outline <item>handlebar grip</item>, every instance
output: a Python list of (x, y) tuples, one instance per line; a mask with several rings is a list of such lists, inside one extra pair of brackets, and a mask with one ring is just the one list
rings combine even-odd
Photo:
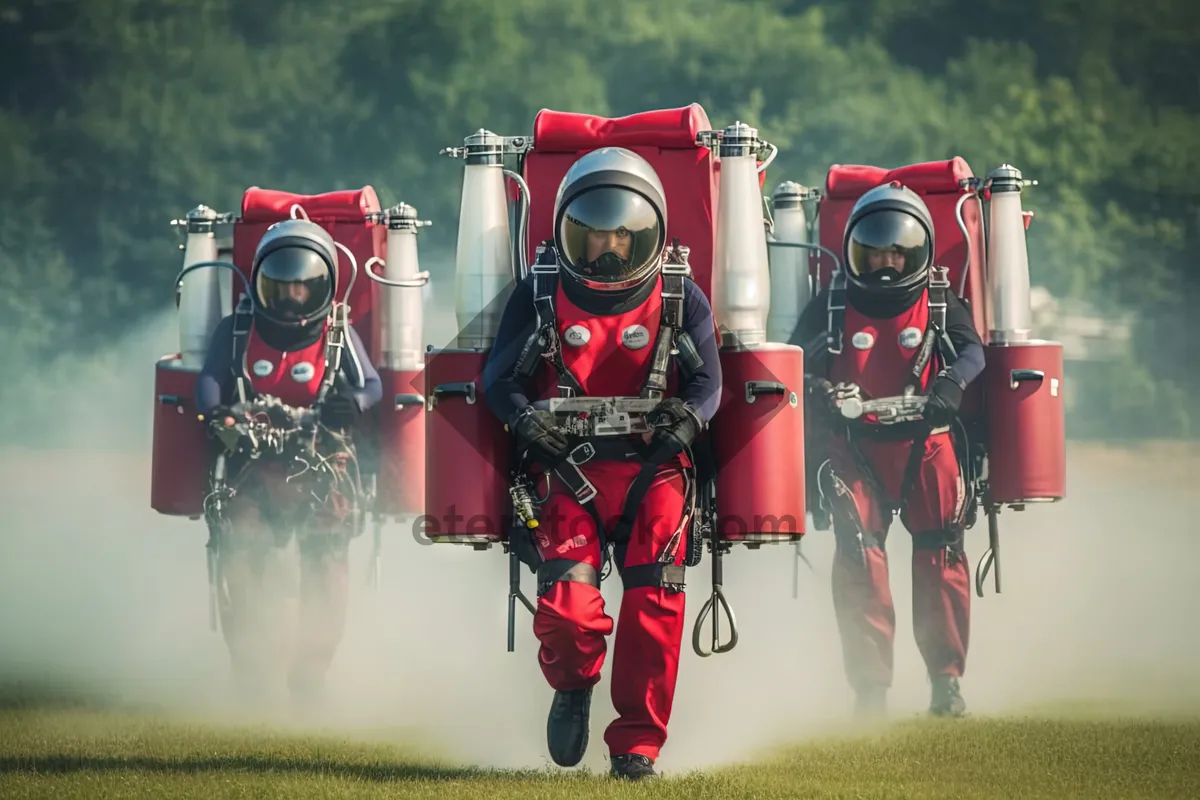
[(457, 396), (465, 397), (467, 404), (474, 404), (476, 401), (476, 391), (475, 382), (461, 382), (437, 385), (434, 390), (433, 403), (436, 403), (439, 398)]
[(1045, 374), (1042, 370), (1022, 369), (1014, 369), (1010, 371), (1010, 389), (1017, 390), (1019, 382), (1030, 381), (1035, 381), (1040, 382), (1044, 380)]
[(745, 385), (745, 399), (747, 403), (753, 404), (759, 395), (778, 395), (787, 397), (789, 405), (796, 407), (799, 401), (795, 392), (789, 392), (785, 384), (775, 381), (747, 381)]
[(394, 400), (396, 410), (406, 406), (415, 405), (424, 405), (425, 400), (420, 394), (410, 393), (396, 394)]

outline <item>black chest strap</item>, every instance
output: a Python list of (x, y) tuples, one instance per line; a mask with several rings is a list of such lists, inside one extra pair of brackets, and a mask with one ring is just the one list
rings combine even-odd
[[(675, 591), (683, 591), (685, 567), (674, 564), (680, 547), (687, 547), (686, 532), (696, 513), (696, 489), (693, 469), (683, 469), (685, 503), (682, 516), (676, 529), (656, 555), (655, 561), (643, 566), (625, 567), (625, 554), (644, 499), (658, 477), (662, 464), (651, 458), (646, 446), (639, 439), (615, 438), (586, 440), (576, 446), (563, 461), (554, 466), (551, 471), (572, 493), (575, 499), (591, 516), (596, 527), (602, 559), (607, 562), (612, 544), (614, 559), (626, 590), (642, 586), (659, 586)], [(593, 460), (624, 461), (642, 461), (641, 467), (628, 488), (621, 514), (611, 529), (607, 529), (595, 504), (597, 489), (579, 467)], [(573, 580), (572, 568), (575, 563), (560, 558), (538, 564), (539, 595), (543, 594), (554, 581)]]
[(845, 326), (846, 292), (846, 284), (847, 280), (844, 272), (839, 271), (833, 274), (827, 299), (827, 327), (825, 337), (825, 351), (830, 355), (840, 355), (843, 350)]
[[(646, 399), (661, 399), (665, 394), (674, 356), (678, 355), (683, 372), (690, 375), (703, 367), (703, 361), (690, 337), (684, 329), (686, 282), (691, 279), (691, 270), (685, 259), (678, 262), (668, 261), (661, 266), (661, 299), (660, 322), (654, 343), (649, 368), (639, 396)], [(526, 343), (516, 366), (515, 375), (524, 378), (531, 377), (536, 370), (538, 355), (552, 366), (557, 377), (559, 396), (565, 398), (581, 397), (584, 393), (578, 380), (564, 364), (558, 331), (555, 301), (558, 287), (559, 269), (553, 249), (547, 248), (532, 267), (536, 320), (534, 332)]]
[(540, 263), (533, 265), (532, 272), (534, 279), (534, 302), (537, 318), (534, 337), (541, 352), (541, 357), (547, 360), (553, 368), (557, 377), (559, 397), (572, 398), (583, 395), (583, 390), (579, 382), (565, 365), (562, 356), (561, 342), (558, 335), (555, 302), (558, 286), (558, 266), (555, 260), (550, 263)]
[[(946, 330), (947, 298), (950, 287), (948, 268), (935, 266), (930, 271), (927, 296), (928, 312), (928, 323), (925, 340), (915, 368), (918, 375), (922, 372), (930, 356), (928, 341), (932, 332), (933, 343), (944, 367), (949, 367), (958, 356)], [(844, 347), (846, 306), (846, 275), (840, 271), (833, 275), (827, 299), (827, 328), (822, 338), (824, 347), (813, 346), (809, 349), (833, 355), (841, 354)]]
[[(950, 288), (948, 268), (936, 266), (930, 270), (927, 295), (928, 321), (919, 351), (907, 376), (905, 390), (910, 391), (919, 389), (924, 371), (935, 353), (940, 358), (942, 370), (948, 368), (956, 358), (956, 352), (946, 330), (948, 292)], [(895, 433), (915, 433), (903, 475), (897, 505), (888, 503), (881, 484), (855, 442), (855, 432), (865, 433), (870, 429), (865, 426), (847, 426), (845, 433), (852, 453), (860, 472), (875, 488), (880, 506), (889, 514), (902, 510), (906, 499), (915, 483), (923, 458), (925, 443), (931, 431), (927, 424), (916, 423)], [(829, 354), (841, 354), (844, 342), (846, 278), (844, 272), (837, 272), (831, 283), (827, 306), (828, 328), (824, 340)]]
[[(323, 401), (335, 382), (341, 367), (343, 352), (349, 348), (347, 329), (348, 307), (344, 304), (336, 304), (329, 318), (329, 328), (326, 335), (325, 360), (325, 370), (318, 393), (316, 405)], [(243, 380), (247, 386), (252, 386), (245, 362), (249, 338), (253, 325), (252, 307), (248, 298), (242, 297), (233, 313), (231, 370), (235, 380)], [(362, 367), (357, 368), (358, 382), (362, 382)], [(351, 347), (350, 358), (357, 359)]]
[[(686, 546), (684, 533), (695, 514), (696, 491), (693, 470), (683, 470), (687, 484), (685, 510), (679, 526), (652, 564), (625, 569), (623, 556), (644, 498), (658, 476), (662, 464), (653, 460), (641, 439), (622, 437), (584, 440), (551, 470), (595, 521), (603, 556), (607, 561), (609, 544), (614, 545), (616, 563), (626, 589), (642, 586), (664, 586), (679, 591), (683, 589), (683, 567), (674, 564), (679, 546)], [(639, 396), (646, 399), (661, 399), (665, 394), (674, 356), (679, 355), (684, 373), (697, 372), (704, 363), (684, 328), (686, 281), (692, 277), (685, 250), (678, 260), (666, 259), (661, 269), (661, 299), (660, 324), (655, 338), (649, 369)], [(532, 269), (537, 320), (534, 333), (526, 343), (514, 374), (529, 378), (542, 358), (549, 362), (556, 372), (560, 397), (578, 397), (584, 394), (579, 382), (563, 363), (555, 306), (558, 283), (557, 253), (547, 246)], [(593, 501), (599, 492), (579, 467), (592, 460), (639, 461), (643, 464), (628, 490), (622, 512), (611, 530), (607, 530)], [(556, 559), (538, 565), (539, 595), (555, 581), (583, 579), (589, 583), (591, 579), (572, 562)]]

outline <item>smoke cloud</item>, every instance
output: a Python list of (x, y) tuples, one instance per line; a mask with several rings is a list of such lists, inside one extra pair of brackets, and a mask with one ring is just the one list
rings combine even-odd
[[(209, 629), (203, 522), (159, 516), (149, 506), (154, 360), (176, 348), (173, 313), (141, 323), (95, 357), (75, 358), (8, 378), (30, 388), (37, 402), (3, 408), (0, 429), (10, 432), (0, 444), (0, 498), (6, 518), (0, 547), (0, 683), (34, 680), (176, 714), (330, 729), (354, 736), (399, 738), (468, 763), (492, 766), (546, 765), (545, 719), (552, 693), (539, 672), (530, 615), (518, 607), (516, 653), (506, 653), (507, 561), (500, 552), (418, 543), (410, 522), (389, 523), (384, 530), (382, 586), (374, 596), (366, 588), (370, 533), (351, 548), (353, 589), (347, 634), (332, 669), (328, 707), (316, 717), (291, 713), (283, 693), (250, 709), (234, 701), (224, 641)], [(1018, 713), (1082, 705), (1100, 712), (1154, 713), (1200, 710), (1200, 640), (1194, 632), (1193, 566), (1200, 554), (1189, 480), (1200, 460), (1196, 450), (1165, 445), (1134, 451), (1071, 445), (1067, 500), (1001, 516), (1004, 594), (973, 598), (973, 628), (964, 696), (976, 714)], [(803, 545), (814, 571), (800, 563), (797, 596), (793, 597), (794, 550), (786, 545), (734, 551), (725, 561), (725, 589), (742, 637), (735, 651), (701, 660), (691, 652), (692, 625), (710, 590), (710, 559), (689, 572), (688, 618), (670, 734), (660, 765), (669, 773), (754, 757), (788, 742), (844, 728), (853, 700), (844, 679), (830, 591), (831, 534), (811, 533)], [(897, 615), (896, 679), (890, 698), (895, 717), (916, 715), (927, 706), (929, 689), (911, 633), (910, 540), (897, 522), (888, 542)], [(592, 743), (584, 765), (605, 769), (604, 726), (612, 719), (607, 664), (593, 703)], [(438, 285), (428, 306), (431, 342), (447, 342), (454, 326), (450, 285)], [(966, 537), (972, 566), (987, 546), (983, 520)], [(616, 576), (603, 585), (610, 616), (617, 617), (621, 592)], [(533, 595), (533, 576), (522, 568), (523, 589)]]

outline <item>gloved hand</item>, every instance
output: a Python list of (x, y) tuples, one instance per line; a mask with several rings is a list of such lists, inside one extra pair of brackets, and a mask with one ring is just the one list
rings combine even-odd
[(806, 376), (804, 385), (808, 401), (806, 405), (814, 411), (816, 416), (837, 416), (838, 412), (836, 405), (836, 390), (832, 383), (824, 378), (816, 376)]
[(932, 384), (923, 414), (924, 420), (934, 427), (941, 427), (949, 424), (954, 420), (962, 401), (964, 388), (944, 370), (937, 377)]
[(549, 463), (557, 463), (568, 454), (569, 444), (564, 433), (556, 427), (556, 421), (553, 413), (547, 410), (535, 409), (531, 406), (527, 406), (517, 413), (507, 426), (516, 438), (519, 452), (529, 451), (535, 459)]
[(203, 420), (208, 426), (216, 428), (231, 427), (239, 420), (246, 416), (233, 407), (222, 405), (217, 405), (203, 415)]
[(840, 402), (850, 397), (861, 397), (861, 388), (855, 383), (839, 383), (835, 385), (826, 379), (814, 376), (806, 376), (805, 387), (814, 409), (819, 417), (835, 419), (841, 419)]
[(679, 397), (666, 398), (653, 410), (646, 415), (647, 423), (654, 428), (649, 443), (653, 461), (665, 461), (682, 452), (686, 447), (690, 446), (702, 430), (702, 423), (698, 417)]
[(321, 422), (328, 428), (335, 430), (345, 430), (354, 424), (361, 412), (356, 400), (353, 396), (340, 393), (331, 393), (322, 404), (320, 411)]

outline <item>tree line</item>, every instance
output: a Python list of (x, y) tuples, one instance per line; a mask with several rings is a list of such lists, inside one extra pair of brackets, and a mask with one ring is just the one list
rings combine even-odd
[[(718, 127), (742, 118), (781, 148), (767, 178), (821, 186), (832, 163), (894, 165), (961, 155), (979, 175), (1006, 161), (1040, 182), (1024, 199), (1037, 216), (1029, 236), (1034, 281), (1056, 294), (1138, 314), (1132, 350), (1120, 359), (1079, 370), (1073, 388), (1082, 397), (1069, 422), (1072, 435), (1183, 436), (1197, 431), (1200, 377), (1190, 353), (1200, 276), (1188, 261), (1200, 242), (1200, 6), (1184, 0), (977, 0), (969, 5), (941, 0), (655, 0), (396, 0), (374, 3), (291, 0), (249, 4), (227, 0), (0, 0), (0, 307), (5, 344), (20, 362), (32, 363), (111, 338), (140, 316), (170, 307), (179, 254), (168, 222), (199, 203), (235, 211), (246, 186), (257, 185), (308, 193), (373, 184), (385, 205), (404, 200), (438, 223), (423, 233), (423, 249), (453, 251), (462, 172), (437, 153), (482, 126), (508, 136), (527, 132), (541, 107), (613, 116), (700, 102)], [(447, 277), (452, 259), (431, 264), (436, 279)]]

